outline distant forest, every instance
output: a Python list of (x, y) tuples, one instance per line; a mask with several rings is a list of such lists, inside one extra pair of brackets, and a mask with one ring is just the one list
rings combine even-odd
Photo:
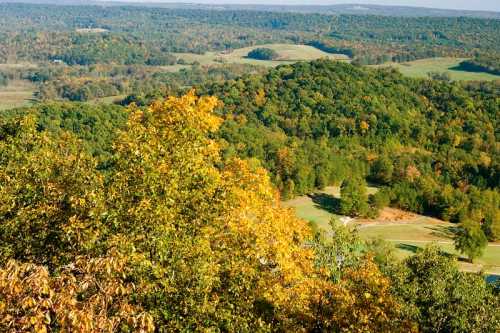
[[(405, 61), (434, 56), (473, 56), (475, 51), (499, 53), (500, 49), (500, 20), (459, 17), (397, 17), (366, 15), (328, 15), (305, 13), (169, 8), (155, 8), (131, 6), (69, 6), (18, 4), (0, 4), (0, 62), (41, 61), (61, 60), (69, 64), (86, 65), (100, 63), (125, 64), (168, 64), (176, 61), (167, 54), (174, 52), (190, 52), (200, 54), (210, 50), (224, 50), (274, 42), (313, 44), (325, 50), (347, 54), (359, 63), (370, 64), (388, 61)], [(73, 14), (76, 10), (79, 14), (76, 19)]]

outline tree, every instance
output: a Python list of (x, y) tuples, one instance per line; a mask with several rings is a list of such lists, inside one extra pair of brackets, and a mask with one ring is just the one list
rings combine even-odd
[[(112, 166), (103, 174), (97, 170), (95, 160), (86, 154), (80, 142), (68, 133), (38, 132), (32, 117), (0, 126), (0, 234), (1, 268), (0, 299), (9, 301), (1, 306), (3, 324), (30, 322), (40, 331), (66, 326), (66, 318), (84, 316), (80, 321), (84, 326), (96, 319), (96, 325), (82, 331), (115, 331), (123, 320), (137, 322), (137, 316), (144, 312), (142, 323), (150, 330), (151, 325), (162, 331), (201, 328), (231, 331), (253, 330), (265, 331), (275, 322), (290, 330), (300, 324), (290, 313), (309, 314), (310, 285), (314, 284), (313, 251), (303, 246), (311, 234), (307, 223), (296, 218), (291, 210), (281, 207), (268, 175), (262, 168), (238, 159), (232, 159), (221, 165), (219, 144), (208, 136), (217, 130), (222, 120), (213, 111), (218, 102), (214, 97), (197, 98), (192, 92), (185, 96), (155, 103), (145, 112), (132, 107), (126, 128), (115, 139)], [(26, 313), (15, 312), (28, 298), (33, 300)], [(33, 289), (30, 283), (39, 280), (43, 287)], [(10, 284), (13, 275), (19, 287)], [(55, 315), (50, 321), (44, 319), (48, 314)], [(64, 306), (63, 299), (74, 307)]]
[(393, 293), (398, 301), (406, 305), (402, 311), (418, 322), (418, 330), (423, 332), (497, 332), (500, 324), (500, 315), (497, 309), (500, 305), (500, 301), (492, 286), (487, 283), (485, 277), (481, 274), (462, 272), (459, 269), (456, 258), (443, 254), (437, 246), (431, 246), (419, 251), (416, 255), (409, 257), (400, 265), (387, 274), (391, 277)]
[(248, 53), (247, 57), (252, 59), (263, 60), (273, 60), (278, 59), (279, 55), (275, 50), (268, 48), (256, 48)]
[(392, 176), (394, 171), (394, 167), (393, 163), (387, 156), (383, 155), (376, 160), (371, 167), (371, 173), (373, 180), (382, 184), (387, 184), (392, 180)]
[(500, 209), (489, 211), (485, 218), (482, 227), (485, 234), (488, 238), (489, 240), (494, 241), (500, 240)]
[(332, 229), (331, 238), (326, 240), (321, 237), (317, 236), (313, 242), (316, 254), (315, 258), (317, 266), (321, 268), (325, 281), (334, 283), (324, 283), (313, 299), (312, 306), (314, 315), (310, 329), (314, 331), (365, 332), (415, 332), (415, 325), (406, 315), (403, 311), (404, 306), (395, 299), (390, 291), (391, 285), (389, 279), (382, 274), (373, 260), (372, 255), (384, 255), (388, 253), (384, 248), (383, 253), (372, 253), (378, 247), (366, 244), (359, 238), (356, 232), (333, 220), (329, 223)]
[(467, 255), (471, 262), (476, 258), (480, 257), (483, 253), (488, 244), (488, 241), (480, 225), (476, 222), (469, 218), (464, 218), (461, 223), (455, 236), (454, 240), (455, 244), (455, 248), (460, 252)]
[(127, 273), (126, 259), (110, 256), (105, 258), (90, 259), (83, 257), (65, 267), (54, 276), (50, 274), (45, 266), (9, 261), (5, 266), (0, 268), (0, 298), (2, 302), (0, 308), (0, 330), (4, 332), (11, 331), (19, 332), (23, 331), (38, 332), (61, 331), (86, 333), (103, 332), (131, 331), (149, 333), (154, 331), (153, 317), (132, 301), (132, 296), (137, 289), (136, 285), (124, 279)]
[(369, 206), (368, 205), (368, 197), (366, 191), (366, 182), (359, 178), (351, 178), (343, 181), (340, 193), (341, 197), (340, 202), (340, 213), (345, 215), (354, 216), (364, 216), (367, 214)]
[(5, 264), (10, 258), (48, 266), (52, 269), (68, 262), (76, 255), (85, 253), (93, 247), (106, 228), (95, 218), (104, 212), (104, 177), (96, 171), (97, 161), (86, 153), (77, 139), (68, 133), (64, 133), (57, 137), (47, 132), (37, 132), (35, 120), (32, 116), (0, 125), (0, 264)]

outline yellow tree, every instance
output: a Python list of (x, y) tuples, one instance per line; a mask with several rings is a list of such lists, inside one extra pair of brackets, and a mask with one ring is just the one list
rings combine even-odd
[[(109, 208), (107, 219), (111, 228), (110, 244), (127, 253), (141, 253), (136, 279), (144, 288), (143, 300), (166, 330), (207, 326), (233, 331), (244, 329), (267, 329), (268, 325), (260, 317), (279, 318), (282, 311), (291, 304), (297, 308), (304, 307), (307, 294), (303, 289), (310, 277), (312, 252), (303, 246), (309, 234), (307, 225), (293, 216), (291, 212), (279, 207), (278, 198), (265, 171), (253, 168), (246, 162), (237, 159), (221, 164), (217, 142), (209, 138), (222, 122), (213, 112), (218, 100), (208, 97), (198, 98), (191, 93), (181, 98), (170, 98), (164, 103), (157, 102), (146, 111), (133, 110), (127, 129), (120, 136), (116, 144), (116, 167), (110, 180), (107, 195)], [(264, 304), (272, 305), (272, 313), (263, 313), (267, 308)]]
[(152, 317), (130, 301), (136, 287), (125, 281), (128, 259), (108, 253), (102, 255), (106, 229), (100, 217), (105, 216), (103, 176), (95, 170), (96, 161), (84, 153), (79, 141), (67, 134), (57, 137), (37, 131), (34, 118), (27, 118), (0, 125), (0, 331), (23, 332), (45, 332), (57, 330), (76, 332), (112, 332), (122, 329), (132, 329), (145, 332), (153, 329)]
[(154, 328), (153, 318), (138, 306), (133, 304), (129, 300), (135, 291), (135, 286), (122, 280), (125, 272), (127, 260), (113, 257), (95, 259), (81, 258), (63, 269), (55, 276), (51, 276), (45, 267), (28, 263), (22, 264), (10, 260), (4, 268), (0, 268), (0, 332), (51, 332), (55, 331), (89, 333), (96, 332), (112, 332), (121, 331), (152, 332)]
[(41, 133), (36, 130), (35, 119), (28, 117), (0, 126), (0, 265), (10, 259), (16, 259), (44, 265), (54, 268), (61, 264), (68, 263), (74, 255), (86, 253), (92, 249), (102, 233), (103, 229), (96, 218), (104, 211), (103, 188), (103, 177), (95, 170), (96, 160), (84, 153), (78, 140), (68, 134), (64, 134), (59, 138), (54, 138), (45, 132)]

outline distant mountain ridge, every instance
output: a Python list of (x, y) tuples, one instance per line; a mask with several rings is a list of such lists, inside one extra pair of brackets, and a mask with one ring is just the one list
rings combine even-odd
[(425, 16), (436, 17), (472, 17), (500, 19), (500, 12), (494, 11), (486, 11), (464, 10), (444, 9), (421, 7), (362, 4), (309, 5), (271, 5), (249, 4), (217, 4), (187, 3), (164, 3), (155, 1), (147, 2), (141, 2), (113, 0), (91, 0), (87, 1), (83, 0), (0, 0), (0, 3), (26, 3), (41, 4), (74, 5), (135, 6), (170, 8), (226, 10), (243, 10), (287, 12), (333, 14), (376, 15), (387, 16), (396, 16), (419, 17)]

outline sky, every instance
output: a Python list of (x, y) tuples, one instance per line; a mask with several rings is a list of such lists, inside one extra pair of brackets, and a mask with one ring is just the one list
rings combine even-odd
[(322, 5), (348, 3), (357, 3), (377, 5), (398, 5), (437, 8), (452, 9), (484, 10), (500, 11), (500, 0), (308, 0), (310, 1), (300, 0), (186, 0), (126, 0), (133, 2), (179, 2), (202, 3), (208, 3), (219, 4), (223, 3), (228, 4), (250, 4), (283, 5), (287, 4), (298, 5)]

